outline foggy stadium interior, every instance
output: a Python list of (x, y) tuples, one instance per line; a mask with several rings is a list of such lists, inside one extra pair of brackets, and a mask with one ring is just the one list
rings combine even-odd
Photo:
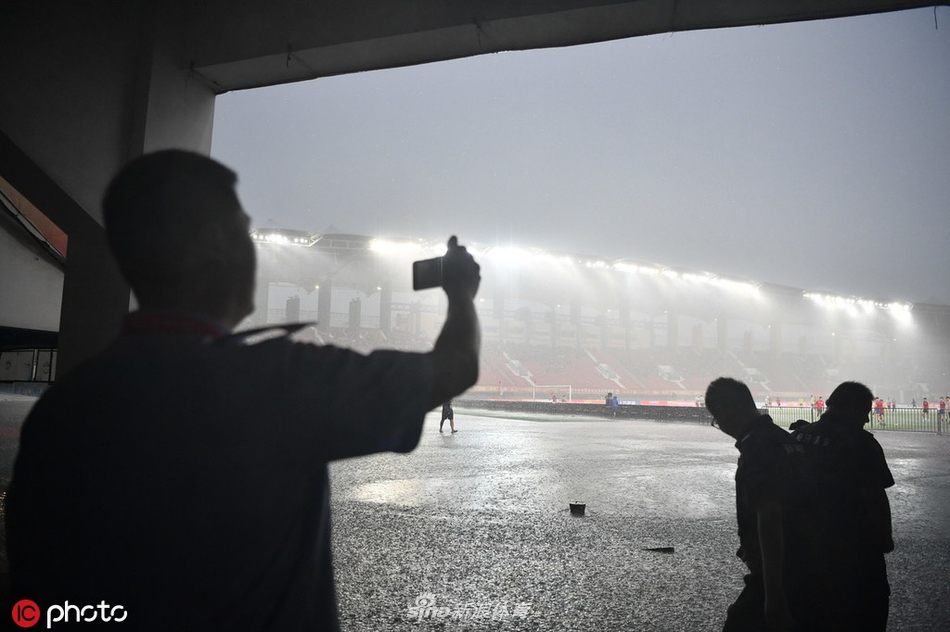
[[(468, 243), (483, 269), (478, 308), (483, 330), (483, 354), (480, 380), (470, 396), (568, 397), (566, 389), (543, 389), (542, 385), (570, 385), (573, 400), (597, 400), (610, 390), (627, 400), (650, 399), (691, 400), (701, 395), (708, 381), (722, 374), (744, 376), (758, 396), (790, 400), (825, 395), (844, 378), (866, 382), (880, 396), (906, 405), (950, 390), (942, 357), (947, 324), (946, 308), (858, 297), (832, 296), (750, 279), (725, 278), (706, 271), (666, 268), (642, 261), (616, 260), (531, 248), (494, 247)], [(407, 239), (389, 241), (358, 235), (330, 235), (260, 228), (254, 234), (259, 260), (257, 310), (244, 325), (248, 327), (297, 320), (318, 322), (310, 334), (315, 340), (369, 351), (375, 348), (428, 349), (442, 324), (445, 307), (444, 295), (438, 290), (411, 291), (411, 261), (441, 255), (442, 245)]]

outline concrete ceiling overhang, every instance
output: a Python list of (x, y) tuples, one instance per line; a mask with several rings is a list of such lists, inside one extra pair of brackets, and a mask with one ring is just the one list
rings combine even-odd
[(621, 2), (600, 0), (485, 0), (479, 1), (413, 0), (350, 0), (346, 2), (318, 2), (302, 0), (248, 1), (214, 0), (184, 5), (186, 63), (219, 93), (369, 70), (398, 67), (504, 51), (566, 46), (662, 33), (825, 19), (933, 6), (934, 3), (894, 0), (775, 0), (642, 0)]

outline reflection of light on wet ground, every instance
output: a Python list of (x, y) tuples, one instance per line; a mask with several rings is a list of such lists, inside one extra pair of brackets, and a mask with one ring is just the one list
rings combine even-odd
[[(399, 505), (406, 506), (418, 506), (420, 502), (420, 489), (423, 483), (418, 479), (413, 480), (391, 480), (362, 484), (349, 491), (348, 496), (356, 500), (363, 502)], [(429, 481), (431, 485), (436, 481)]]
[[(744, 568), (734, 555), (737, 546), (734, 483), (737, 454), (732, 440), (710, 426), (635, 421), (482, 418), (466, 411), (456, 415), (458, 435), (439, 435), (437, 414), (429, 417), (418, 449), (407, 455), (383, 454), (331, 464), (335, 556), (345, 630), (417, 630), (420, 622), (405, 620), (406, 605), (423, 592), (437, 593), (440, 603), (515, 601), (531, 603), (531, 618), (522, 626), (506, 621), (504, 630), (720, 630), (725, 610), (741, 589)], [(950, 560), (950, 437), (877, 432), (897, 483), (888, 493), (893, 508), (896, 549), (887, 559), (893, 593), (891, 624), (892, 629), (950, 629), (950, 587), (945, 580)], [(570, 516), (568, 502), (586, 503), (585, 517)], [(650, 547), (675, 547), (671, 555), (643, 550)]]
[(893, 437), (885, 433), (877, 433), (877, 437), (884, 446), (895, 484), (888, 492), (894, 521), (895, 539), (917, 538), (919, 532), (929, 537), (936, 536), (950, 538), (950, 458), (950, 438), (930, 436), (934, 447), (943, 449), (943, 454), (938, 456), (922, 451), (919, 447), (907, 444), (909, 440), (902, 440), (896, 433)]
[(344, 491), (343, 498), (368, 503), (408, 507), (434, 507), (449, 506), (466, 509), (524, 509), (520, 498), (527, 481), (523, 475), (511, 474), (504, 476), (500, 473), (474, 477), (441, 478), (435, 477), (376, 481), (357, 485)]
[[(333, 465), (334, 498), (371, 504), (470, 511), (555, 512), (565, 509), (569, 502), (585, 502), (591, 515), (659, 516), (698, 519), (730, 517), (734, 510), (733, 491), (735, 452), (729, 439), (712, 429), (646, 422), (560, 421), (556, 423), (464, 416), (457, 421), (461, 432), (455, 435), (433, 434), (429, 425), (416, 451), (409, 455), (382, 455)], [(398, 474), (404, 476), (383, 478), (373, 474)]]

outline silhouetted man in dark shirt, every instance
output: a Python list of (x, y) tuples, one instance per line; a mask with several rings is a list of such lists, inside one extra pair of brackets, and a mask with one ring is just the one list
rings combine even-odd
[(747, 386), (735, 379), (722, 377), (715, 380), (708, 386), (705, 397), (706, 407), (713, 417), (713, 425), (735, 439), (740, 454), (736, 474), (736, 499), (738, 531), (740, 547), (737, 553), (750, 571), (744, 578), (744, 589), (729, 609), (724, 627), (725, 632), (748, 632), (764, 630), (820, 630), (822, 615), (815, 605), (828, 587), (816, 573), (813, 564), (816, 554), (815, 528), (812, 522), (809, 504), (810, 482), (804, 459), (805, 449), (794, 442), (789, 434), (774, 424), (770, 416), (759, 411)]
[(885, 631), (889, 610), (889, 588), (884, 554), (893, 550), (891, 514), (885, 489), (894, 485), (882, 448), (871, 433), (864, 430), (874, 399), (870, 389), (858, 382), (844, 382), (827, 399), (827, 411), (815, 422), (796, 431), (792, 436), (805, 447), (821, 484), (823, 503), (821, 513), (827, 539), (827, 561), (835, 591), (831, 603), (839, 629), (871, 631)]
[(109, 349), (57, 381), (36, 404), (24, 425), (6, 508), (8, 550), (14, 600), (28, 598), (44, 609), (54, 604), (123, 606), (122, 630), (337, 630), (338, 626), (332, 564), (327, 463), (332, 460), (384, 451), (410, 452), (417, 444), (426, 412), (470, 387), (477, 379), (480, 336), (473, 300), (479, 285), (479, 267), (453, 236), (443, 260), (443, 285), (449, 304), (445, 323), (431, 353), (379, 351), (364, 355), (342, 348), (293, 342), (287, 336), (247, 345), (229, 333), (253, 310), (255, 251), (244, 212), (235, 193), (235, 173), (205, 156), (171, 149), (142, 157), (127, 165), (110, 184), (103, 205), (108, 243), (141, 308), (126, 318), (122, 332)]

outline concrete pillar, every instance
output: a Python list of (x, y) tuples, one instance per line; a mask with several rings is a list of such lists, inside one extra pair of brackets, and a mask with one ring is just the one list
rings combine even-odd
[(769, 326), (770, 332), (770, 353), (772, 357), (777, 357), (781, 354), (782, 348), (782, 325), (776, 323)]
[(129, 310), (130, 300), (129, 287), (121, 276), (108, 250), (104, 230), (89, 218), (88, 224), (82, 229), (69, 232), (69, 243), (65, 269), (58, 349), (57, 378), (61, 377), (83, 361), (106, 347), (114, 338), (119, 330), (122, 320)]
[(299, 322), (300, 318), (300, 296), (293, 296), (287, 299), (285, 307), (285, 316), (284, 321), (288, 323)]
[(268, 320), (270, 278), (259, 274), (255, 283), (255, 289), (254, 300), (255, 310), (249, 318), (248, 328), (260, 327), (266, 325)]
[[(66, 4), (51, 12), (48, 7), (19, 2), (20, 17), (6, 16), (19, 27), (11, 32), (0, 77), (2, 85), (18, 85), (16, 72), (27, 71), (27, 76), (44, 78), (0, 105), (3, 137), (0, 143), (0, 175), (68, 235), (68, 248), (64, 270), (57, 373), (60, 377), (110, 343), (130, 305), (129, 288), (119, 274), (105, 243), (100, 204), (105, 187), (118, 168), (131, 158), (156, 149), (175, 147), (210, 153), (214, 90), (193, 74), (182, 60), (180, 30), (182, 15), (164, 13), (188, 9), (175, 3), (124, 3), (103, 12)], [(76, 66), (65, 65), (70, 51), (80, 41), (90, 55), (75, 60)]]
[(57, 377), (63, 376), (72, 368), (108, 345), (118, 332), (122, 319), (129, 309), (130, 295), (128, 286), (122, 278), (108, 249), (103, 228), (6, 135), (0, 133), (0, 171), (8, 182), (68, 235), (67, 254), (64, 269), (57, 365)]
[(746, 329), (743, 333), (743, 338), (742, 349), (744, 353), (751, 353), (753, 349), (754, 339), (754, 333), (752, 329)]
[(362, 304), (360, 298), (354, 298), (350, 300), (348, 308), (348, 329), (351, 335), (355, 335), (358, 334), (361, 327), (361, 310)]
[(507, 339), (507, 334), (505, 316), (505, 298), (502, 289), (496, 285), (495, 293), (493, 299), (493, 317), (498, 321), (498, 339), (499, 345), (504, 345)]
[(417, 300), (410, 305), (410, 331), (413, 336), (420, 336), (422, 332), (421, 313), (421, 305)]
[(629, 300), (625, 293), (620, 296), (619, 309), (619, 314), (620, 324), (624, 332), (624, 350), (630, 350), (630, 307)]
[(574, 343), (575, 348), (580, 348), (583, 346), (582, 313), (582, 302), (580, 296), (573, 296), (570, 302), (570, 321), (573, 327), (575, 334), (575, 339)]
[(679, 345), (679, 341), (678, 318), (677, 314), (671, 311), (667, 311), (667, 339), (666, 344), (669, 349), (676, 349)]
[(381, 288), (379, 311), (379, 322), (380, 330), (387, 336), (391, 333), (392, 313), (392, 289), (391, 282), (385, 281)]
[(692, 348), (698, 351), (703, 350), (703, 329), (701, 324), (696, 324), (692, 327), (691, 334), (691, 342)]
[(322, 332), (328, 332), (330, 327), (331, 311), (332, 280), (328, 278), (323, 281), (319, 286), (318, 293), (318, 330)]

